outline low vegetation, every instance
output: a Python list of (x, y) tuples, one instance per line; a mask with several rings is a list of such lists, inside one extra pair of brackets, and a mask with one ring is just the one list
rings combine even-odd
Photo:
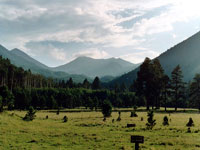
[[(121, 115), (122, 120), (119, 122), (112, 122), (113, 119), (117, 119), (119, 115), (118, 112), (113, 112), (111, 117), (107, 118), (105, 122), (103, 120), (103, 116), (101, 112), (80, 112), (76, 113), (64, 112), (69, 110), (61, 110), (58, 116), (55, 112), (43, 111), (37, 111), (37, 117), (32, 121), (28, 122), (21, 119), (26, 115), (27, 111), (5, 111), (0, 114), (0, 125), (1, 129), (0, 138), (0, 149), (5, 150), (25, 149), (50, 150), (60, 149), (61, 150), (70, 150), (74, 149), (78, 150), (89, 149), (99, 149), (108, 150), (112, 149), (119, 150), (123, 149), (126, 150), (130, 150), (134, 149), (134, 144), (130, 142), (130, 135), (139, 135), (144, 136), (145, 142), (140, 145), (142, 150), (196, 150), (200, 149), (200, 122), (198, 113), (187, 113), (187, 109), (185, 113), (171, 113), (171, 115), (161, 112), (154, 112), (154, 119), (156, 120), (156, 124), (152, 130), (147, 130), (146, 128), (147, 112), (142, 112), (138, 111), (138, 117), (134, 118), (130, 117), (131, 108), (128, 112), (122, 112)], [(191, 132), (187, 132), (188, 128), (185, 126), (191, 116), (195, 122), (195, 126), (190, 129)], [(172, 120), (168, 127), (162, 124), (164, 116), (166, 116)], [(136, 127), (132, 128), (127, 128), (127, 123), (132, 124), (136, 124)], [(64, 116), (68, 117), (67, 123), (63, 123)], [(141, 121), (140, 117), (143, 117), (145, 121)], [(124, 109), (120, 109), (120, 111), (124, 111)], [(48, 115), (48, 119), (44, 118)]]

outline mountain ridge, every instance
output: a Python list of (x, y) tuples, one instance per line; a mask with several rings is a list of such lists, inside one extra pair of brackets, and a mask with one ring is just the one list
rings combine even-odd
[(133, 64), (120, 58), (116, 58), (100, 59), (94, 59), (89, 57), (83, 56), (81, 56), (66, 64), (57, 67), (51, 68), (55, 71), (63, 71), (68, 73), (79, 74), (83, 74), (90, 77), (94, 77), (97, 76), (102, 77), (107, 76), (111, 76), (115, 77), (127, 72), (137, 67), (138, 66), (137, 64)]
[[(161, 54), (157, 57), (155, 58), (158, 58), (166, 74), (170, 77), (171, 77), (171, 73), (176, 66), (179, 65), (180, 65), (183, 73), (184, 79), (185, 82), (191, 81), (196, 73), (200, 73), (200, 32), (197, 32), (197, 33), (193, 35), (185, 40), (177, 44)], [(137, 73), (139, 70), (140, 66), (135, 69), (115, 79), (108, 83), (109, 84), (113, 86), (118, 83), (119, 84), (124, 83), (129, 86), (137, 77)]]
[(46, 77), (50, 77), (63, 80), (67, 80), (71, 77), (76, 82), (84, 82), (82, 81), (86, 78), (90, 81), (92, 81), (92, 79), (86, 76), (82, 75), (77, 75), (69, 74), (64, 72), (56, 71), (58, 72), (53, 71), (47, 66), (34, 59), (22, 51), (18, 49), (14, 49), (10, 51), (1, 45), (0, 46), (0, 56), (1, 54), (4, 58), (8, 58), (11, 62), (13, 64), (19, 67), (21, 67), (26, 70), (30, 69), (34, 74), (40, 74), (45, 76)]

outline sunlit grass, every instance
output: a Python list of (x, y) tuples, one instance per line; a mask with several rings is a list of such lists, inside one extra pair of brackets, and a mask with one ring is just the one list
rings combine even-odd
[[(115, 150), (119, 149), (132, 150), (135, 144), (130, 143), (130, 135), (141, 135), (145, 137), (145, 143), (141, 145), (142, 149), (147, 150), (196, 150), (200, 149), (200, 114), (196, 113), (171, 113), (170, 115), (167, 113), (155, 113), (156, 125), (152, 131), (144, 129), (146, 128), (147, 112), (138, 112), (138, 118), (130, 118), (130, 112), (122, 112), (121, 115), (122, 120), (119, 122), (116, 121), (112, 124), (112, 119), (116, 120), (118, 116), (118, 112), (113, 112), (111, 117), (104, 122), (101, 112), (88, 112), (66, 113), (60, 112), (59, 116), (55, 113), (51, 113), (47, 111), (39, 111), (36, 113), (37, 117), (34, 121), (30, 122), (24, 121), (20, 118), (25, 116), (26, 111), (15, 111), (11, 112), (5, 112), (0, 115), (0, 149), (5, 150), (19, 150), (25, 149), (30, 150), (50, 149), (51, 150), (87, 150), (89, 149), (94, 150)], [(196, 126), (191, 128), (192, 133), (186, 133), (187, 129), (186, 124), (191, 116)], [(162, 122), (165, 115), (171, 120), (169, 127), (163, 127)], [(136, 128), (126, 128), (127, 123), (136, 123)], [(67, 123), (63, 123), (62, 118), (66, 115), (69, 119)], [(45, 119), (47, 114), (50, 119)], [(142, 116), (145, 121), (140, 121)]]

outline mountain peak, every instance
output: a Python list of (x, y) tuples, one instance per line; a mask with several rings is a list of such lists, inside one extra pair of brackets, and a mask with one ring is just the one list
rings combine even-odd
[(74, 60), (64, 65), (53, 68), (56, 70), (54, 71), (61, 71), (72, 74), (82, 74), (91, 77), (100, 76), (98, 77), (109, 76), (118, 76), (129, 71), (133, 70), (137, 65), (131, 63), (119, 58), (114, 58), (114, 57), (106, 59), (96, 59), (89, 57), (85, 56), (82, 56), (78, 57)]

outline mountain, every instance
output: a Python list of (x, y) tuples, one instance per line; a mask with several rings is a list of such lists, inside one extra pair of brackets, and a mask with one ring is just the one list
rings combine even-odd
[[(184, 79), (184, 81), (191, 81), (195, 75), (196, 73), (200, 73), (200, 32), (199, 32), (194, 35), (180, 43), (161, 54), (158, 58), (165, 72), (168, 76), (171, 76), (171, 73), (174, 68), (178, 65), (180, 65), (183, 73)], [(123, 83), (123, 82), (129, 85), (137, 78), (137, 72), (139, 71), (139, 67), (134, 70), (123, 75), (115, 79), (108, 84), (113, 85), (114, 85), (117, 83)]]
[(31, 57), (25, 53), (18, 49), (14, 49), (10, 51), (6, 49), (6, 48), (1, 45), (0, 46), (0, 56), (1, 54), (4, 58), (8, 58), (11, 62), (13, 64), (19, 67), (21, 67), (26, 70), (30, 69), (33, 73), (37, 74), (41, 74), (47, 77), (51, 77), (55, 78), (68, 80), (71, 76), (75, 82), (83, 82), (83, 81), (86, 77), (89, 81), (93, 81), (91, 79), (86, 76), (82, 75), (78, 75), (70, 74), (64, 72), (58, 71), (52, 71), (51, 68), (39, 62)]
[(57, 71), (61, 71), (72, 74), (80, 74), (88, 76), (93, 78), (93, 77), (97, 76), (102, 77), (106, 76), (106, 77), (110, 76), (115, 77), (121, 75), (134, 69), (138, 66), (138, 65), (128, 62), (119, 58), (101, 59), (95, 59), (87, 57), (78, 57), (78, 58), (72, 61), (71, 62), (61, 66), (53, 68), (53, 70)]
[[(22, 51), (16, 48), (10, 51), (12, 54), (13, 54), (18, 56), (22, 58), (26, 61), (29, 62), (34, 65), (40, 68), (47, 69), (49, 69), (49, 67), (39, 62), (28, 55)], [(25, 67), (27, 67), (26, 65)], [(29, 66), (28, 67), (29, 69)]]

